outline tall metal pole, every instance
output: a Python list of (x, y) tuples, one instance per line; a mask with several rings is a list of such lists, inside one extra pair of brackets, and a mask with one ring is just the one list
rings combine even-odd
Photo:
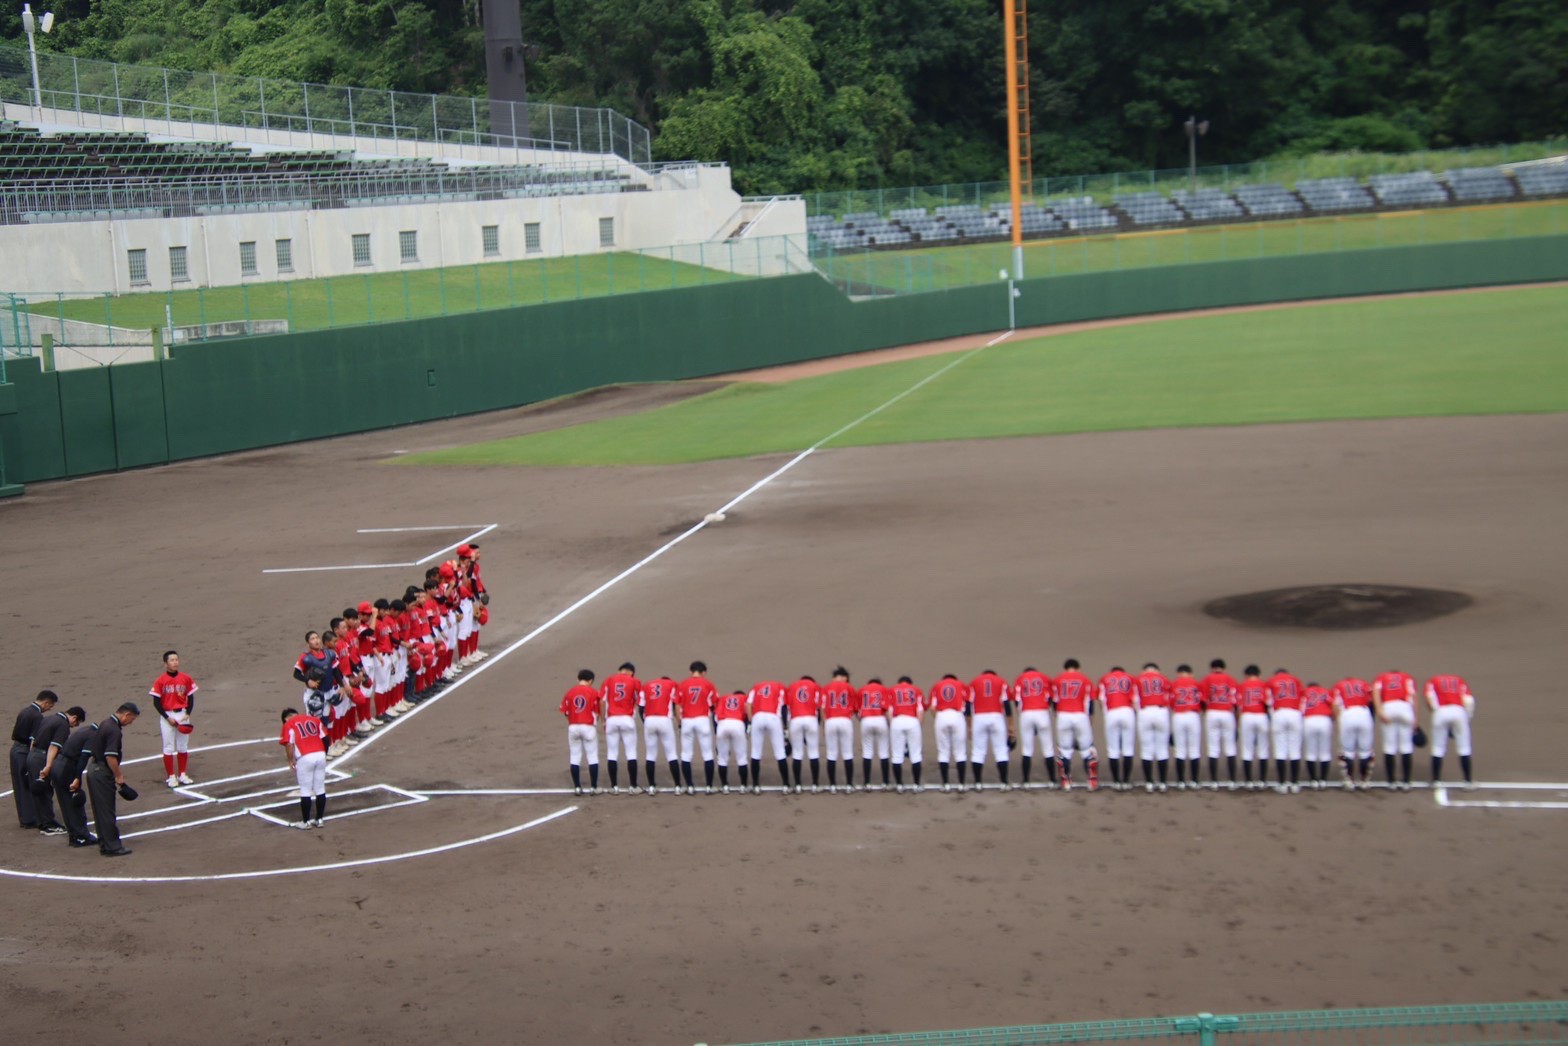
[(1196, 191), (1196, 147), (1197, 133), (1195, 117), (1190, 117), (1185, 124), (1189, 141), (1189, 193), (1195, 195)]
[[(1020, 174), (1020, 149), (1018, 100), (1015, 96), (1018, 80), (1017, 0), (1005, 0), (1003, 5), (1008, 147), (1009, 182), (1011, 212), (1011, 236), (1013, 248), (1012, 276), (1016, 279), (1023, 277), (1022, 223), (1021, 218), (1022, 192)], [(1011, 288), (1009, 298), (1011, 308)]]
[(35, 19), (29, 3), (25, 3), (22, 18), (28, 40), (34, 96), (34, 104), (41, 120), (42, 116), (41, 88), (37, 60), (35, 42)]

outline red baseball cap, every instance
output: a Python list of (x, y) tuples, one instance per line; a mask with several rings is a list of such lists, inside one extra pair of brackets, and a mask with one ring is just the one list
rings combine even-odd
[(373, 604), (368, 601), (363, 601), (358, 604), (357, 610), (362, 615), (370, 614), (374, 609)]
[(472, 558), (472, 546), (465, 544), (457, 546), (456, 552), (460, 558)]
[(439, 568), (440, 576), (450, 578), (455, 576), (455, 568), (449, 563), (442, 563)]

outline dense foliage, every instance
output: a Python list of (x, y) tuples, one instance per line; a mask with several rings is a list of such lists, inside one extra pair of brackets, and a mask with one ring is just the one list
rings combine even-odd
[[(1187, 155), (1181, 123), (1190, 112), (1213, 122), (1202, 153), (1209, 162), (1244, 161), (1281, 152), (1352, 148), (1391, 150), (1539, 138), (1563, 133), (1568, 105), (1568, 5), (1556, 0), (1037, 0), (1030, 6), (1033, 124), (1037, 174), (1180, 166)], [(534, 96), (569, 103), (613, 106), (655, 130), (658, 157), (729, 160), (741, 190), (756, 192), (990, 179), (1003, 175), (1001, 2), (980, 0), (521, 0)], [(483, 92), (482, 26), (475, 0), (57, 0), (59, 25), (45, 45), (95, 57), (322, 82), (463, 94)], [(10, 17), (3, 32), (14, 37), (21, 27)]]

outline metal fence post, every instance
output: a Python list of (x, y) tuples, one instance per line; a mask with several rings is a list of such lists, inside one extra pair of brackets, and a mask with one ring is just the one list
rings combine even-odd
[(259, 115), (262, 129), (269, 129), (265, 104), (265, 92), (264, 90), (265, 80), (257, 77), (259, 102)]
[(120, 92), (118, 72), (118, 63), (111, 64), (115, 94), (117, 118), (123, 118), (123, 103)]
[(162, 69), (165, 98), (165, 112), (164, 117), (166, 122), (172, 123), (172, 112), (168, 79), (168, 68)]
[(312, 134), (312, 130), (309, 111), (308, 98), (308, 83), (301, 83), (302, 90), (303, 108), (305, 131), (308, 135)]
[(215, 129), (221, 122), (219, 116), (220, 107), (219, 103), (218, 80), (217, 74), (213, 72), (212, 77), (213, 111), (213, 122)]
[(72, 56), (73, 81), (75, 109), (78, 113), (82, 112), (81, 97), (79, 78), (78, 58)]

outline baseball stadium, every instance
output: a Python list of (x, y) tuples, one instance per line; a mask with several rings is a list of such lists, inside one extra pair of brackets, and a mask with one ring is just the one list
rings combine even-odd
[(1555, 656), (1568, 629), (1560, 522), (1568, 515), (1568, 20), (1547, 5), (1153, 4), (964, 1), (464, 4), (131, 2), (27, 5), (0, 33), (0, 529), (5, 577), (3, 694), (15, 719), (0, 870), (8, 1027), (137, 1042), (1094, 1043), (1568, 1043), (1568, 782), (1557, 741), (1568, 732)]

